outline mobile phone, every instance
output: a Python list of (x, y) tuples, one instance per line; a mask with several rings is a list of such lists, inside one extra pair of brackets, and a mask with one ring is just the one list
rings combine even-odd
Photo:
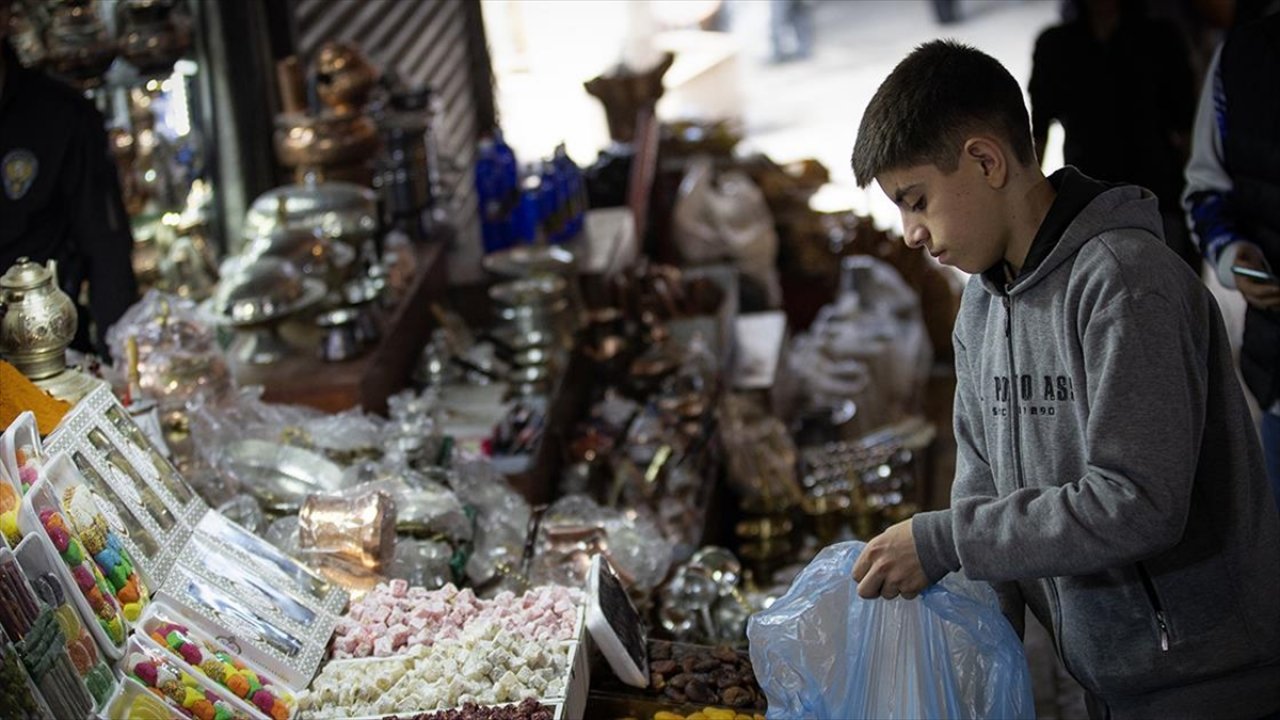
[(1234, 274), (1249, 278), (1256, 281), (1271, 284), (1280, 284), (1280, 280), (1274, 275), (1267, 271), (1235, 265), (1231, 268)]

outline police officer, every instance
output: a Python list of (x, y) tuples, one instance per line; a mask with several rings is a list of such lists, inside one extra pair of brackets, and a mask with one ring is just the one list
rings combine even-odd
[[(111, 160), (102, 115), (78, 91), (39, 72), (22, 67), (8, 40), (12, 0), (0, 0), (0, 274), (22, 256), (38, 261), (57, 260), (60, 287), (77, 301), (80, 322), (73, 348), (106, 355), (105, 333), (137, 298), (137, 286), (131, 263), (133, 241), (123, 204), (116, 167)], [(79, 303), (87, 283), (88, 308)]]

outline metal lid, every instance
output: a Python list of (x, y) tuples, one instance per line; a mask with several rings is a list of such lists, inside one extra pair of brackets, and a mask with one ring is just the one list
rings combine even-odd
[(26, 257), (20, 257), (0, 278), (0, 287), (10, 290), (27, 290), (56, 282), (55, 267), (51, 260), (49, 268), (32, 261)]
[(482, 261), (482, 265), (487, 272), (508, 277), (524, 277), (541, 273), (568, 274), (573, 271), (575, 260), (574, 254), (560, 246), (517, 246), (517, 247), (486, 255)]
[(545, 305), (553, 303), (565, 296), (567, 284), (563, 277), (551, 275), (542, 275), (495, 284), (489, 289), (490, 299), (501, 305), (510, 306)]
[(376, 194), (370, 189), (352, 183), (338, 182), (319, 182), (297, 185), (280, 186), (263, 194), (254, 201), (246, 216), (244, 231), (247, 239), (269, 238), (283, 222), (290, 231), (313, 232), (319, 230), (327, 238), (371, 237), (377, 229), (377, 213)]
[(311, 300), (316, 291), (311, 285), (319, 285), (319, 294), (323, 294), (323, 285), (313, 280), (309, 284), (295, 264), (279, 258), (263, 257), (241, 267), (237, 273), (224, 279), (214, 298), (215, 310), (221, 315), (236, 323), (248, 323), (264, 321), (289, 313)]

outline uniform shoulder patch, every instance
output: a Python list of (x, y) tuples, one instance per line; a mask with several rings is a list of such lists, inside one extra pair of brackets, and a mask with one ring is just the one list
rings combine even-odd
[(30, 150), (20, 148), (9, 151), (0, 162), (0, 180), (3, 184), (5, 194), (11, 200), (18, 200), (26, 194), (34, 182), (38, 172), (39, 166), (37, 158)]

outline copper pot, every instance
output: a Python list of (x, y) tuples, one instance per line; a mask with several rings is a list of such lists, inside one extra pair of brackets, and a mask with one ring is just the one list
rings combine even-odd
[(110, 37), (96, 11), (96, 2), (81, 4), (67, 4), (56, 7), (53, 11), (51, 22), (46, 34), (47, 58), (50, 69), (76, 84), (82, 89), (94, 88), (101, 84), (105, 73), (117, 55), (119, 48), (114, 39)]
[(121, 24), (124, 29), (120, 40), (121, 55), (143, 75), (158, 75), (171, 73), (175, 62), (183, 56), (191, 46), (191, 30), (189, 20), (184, 16), (173, 12), (174, 8), (172, 0), (129, 0), (121, 5)]
[[(298, 114), (280, 114), (276, 119), (275, 149), (278, 160), (287, 167), (298, 169), (310, 168), (319, 170), (327, 179), (338, 179), (343, 169), (354, 170), (361, 167), (365, 176), (370, 176), (369, 162), (379, 149), (379, 140), (375, 123), (366, 115), (350, 113), (342, 114), (327, 112), (317, 116)], [(359, 184), (367, 185), (369, 177)]]
[(331, 41), (321, 47), (314, 61), (317, 94), (322, 102), (337, 113), (356, 113), (362, 109), (377, 80), (377, 72), (355, 46), (346, 43)]

